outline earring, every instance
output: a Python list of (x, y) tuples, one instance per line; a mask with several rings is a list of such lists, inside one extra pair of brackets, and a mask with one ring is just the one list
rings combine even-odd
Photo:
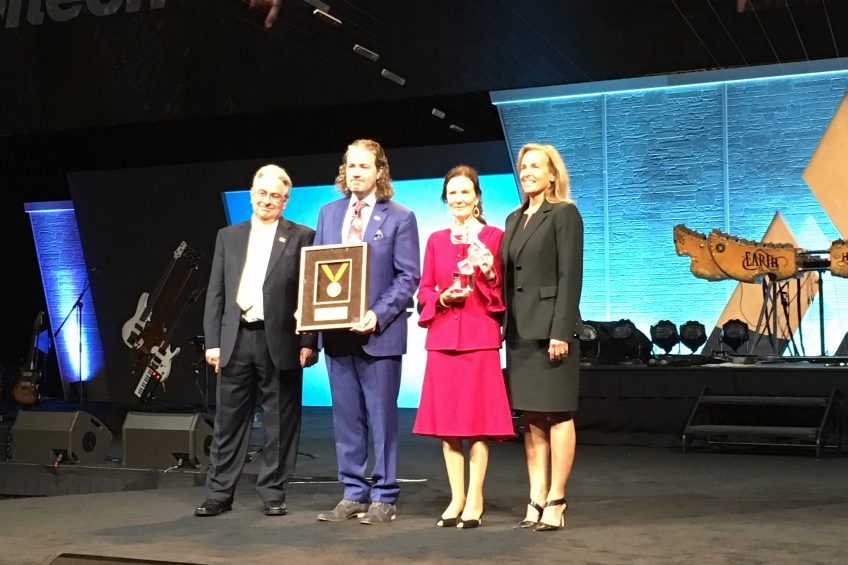
[(479, 218), (480, 214), (480, 210), (477, 204), (475, 204), (473, 209), (472, 214), (474, 218)]

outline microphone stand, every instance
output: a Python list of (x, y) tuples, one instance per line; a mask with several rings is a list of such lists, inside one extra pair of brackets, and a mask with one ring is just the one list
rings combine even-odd
[(75, 309), (77, 312), (79, 339), (79, 349), (78, 353), (79, 357), (78, 372), (78, 380), (77, 380), (79, 399), (79, 410), (83, 411), (83, 369), (82, 364), (83, 360), (82, 329), (83, 325), (82, 323), (83, 305), (82, 298), (88, 290), (90, 286), (90, 280), (87, 273), (84, 288), (67, 314), (62, 322), (53, 334), (54, 341), (61, 331)]

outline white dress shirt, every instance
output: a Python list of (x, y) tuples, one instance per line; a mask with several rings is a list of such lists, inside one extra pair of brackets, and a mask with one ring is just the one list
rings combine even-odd
[(264, 224), (252, 216), (246, 261), (241, 277), (236, 301), (242, 310), (242, 319), (247, 322), (264, 321), (263, 287), (279, 220), (271, 224)]

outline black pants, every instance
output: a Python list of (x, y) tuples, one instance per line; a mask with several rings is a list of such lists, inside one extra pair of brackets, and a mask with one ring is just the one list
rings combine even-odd
[(300, 432), (302, 393), (302, 369), (280, 371), (274, 365), (268, 351), (264, 327), (242, 327), (239, 330), (233, 353), (226, 367), (222, 368), (217, 388), (217, 407), (210, 457), (210, 465), (206, 485), (208, 498), (229, 501), (233, 499), (236, 486), (244, 466), (248, 449), (254, 410), (258, 395), (264, 414), (264, 441), (256, 487), (258, 493), (263, 502), (285, 500), (285, 484), (294, 474)]

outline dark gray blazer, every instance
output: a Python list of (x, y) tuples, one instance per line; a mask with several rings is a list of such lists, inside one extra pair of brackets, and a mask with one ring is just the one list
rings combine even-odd
[[(582, 286), (583, 242), (583, 225), (581, 217), (574, 203), (550, 203), (546, 201), (532, 217), (526, 227), (522, 228), (524, 207), (517, 209), (507, 217), (501, 250), (504, 281), (504, 297), (507, 302), (507, 324), (515, 323), (518, 335), (525, 340), (545, 340), (553, 338), (563, 341), (571, 341), (580, 324), (579, 304)], [(509, 248), (514, 244), (520, 247), (514, 262), (509, 257)]]
[[(272, 361), (278, 370), (300, 369), (299, 352), (301, 347), (315, 348), (317, 344), (317, 335), (296, 336), (294, 313), (296, 309), (299, 280), (299, 264), (301, 247), (312, 245), (315, 232), (311, 228), (280, 218), (264, 282), (263, 293), (266, 338)], [(241, 310), (236, 301), (239, 283), (246, 259), (250, 230), (250, 220), (222, 229), (218, 232), (206, 300), (204, 316), (205, 343), (207, 348), (221, 347), (220, 367), (226, 366), (231, 357), (238, 332), (241, 315)]]

